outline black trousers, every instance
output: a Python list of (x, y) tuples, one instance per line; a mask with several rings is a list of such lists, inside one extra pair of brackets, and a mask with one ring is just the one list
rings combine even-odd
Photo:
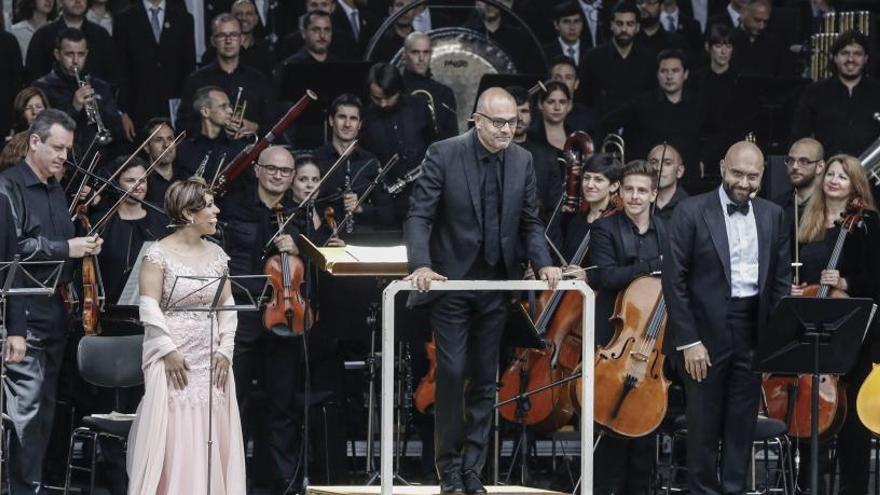
[(594, 494), (599, 495), (650, 495), (651, 491), (651, 476), (655, 462), (656, 434), (652, 433), (643, 437), (631, 439), (624, 439), (607, 434), (602, 437), (594, 453)]
[(698, 384), (686, 372), (683, 365), (679, 366), (687, 396), (686, 412), (688, 433), (687, 446), (688, 483), (691, 494), (740, 494), (745, 492), (747, 470), (757, 417), (762, 377), (751, 370), (752, 359), (757, 320), (757, 298), (731, 299), (727, 319), (727, 330), (732, 334), (733, 348), (714, 351), (707, 378)]
[(868, 493), (870, 470), (870, 450), (872, 434), (860, 420), (856, 411), (856, 402), (859, 389), (869, 374), (872, 368), (872, 361), (868, 346), (862, 345), (855, 368), (842, 378), (847, 384), (847, 414), (840, 432), (837, 437), (838, 463), (840, 470), (840, 487), (839, 491), (840, 495), (861, 494)]
[(445, 293), (431, 304), (430, 315), (437, 351), (435, 422), (435, 465), (440, 477), (445, 473), (469, 469), (480, 472), (485, 462), (494, 404), (500, 341), (507, 314), (504, 292), (465, 291)]
[(257, 380), (266, 397), (266, 409), (262, 414), (266, 420), (265, 430), (269, 433), (266, 439), (268, 445), (271, 477), (275, 483), (292, 478), (299, 453), (295, 440), (299, 432), (298, 410), (294, 405), (295, 394), (302, 377), (301, 344), (300, 338), (283, 338), (263, 330), (257, 313), (242, 315), (235, 344), (233, 363), (237, 397), (243, 418), (242, 425), (248, 425), (250, 416), (256, 413), (248, 400)]

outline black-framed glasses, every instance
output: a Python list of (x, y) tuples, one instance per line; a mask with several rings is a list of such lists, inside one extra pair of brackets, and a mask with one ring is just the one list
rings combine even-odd
[(265, 172), (271, 175), (279, 175), (284, 178), (289, 177), (294, 173), (294, 167), (279, 167), (274, 165), (266, 164), (260, 164), (256, 164), (261, 167)]
[(791, 156), (787, 156), (784, 160), (785, 166), (792, 167), (796, 165), (800, 167), (805, 167), (809, 165), (813, 165), (821, 161), (820, 159), (814, 160), (810, 160), (806, 157), (800, 157), (796, 158)]
[(515, 129), (519, 118), (506, 119), (494, 118), (490, 116), (480, 112), (475, 112), (475, 114), (480, 116), (490, 121), (494, 127), (498, 129), (502, 129), (505, 125), (509, 125), (511, 129)]
[(240, 39), (242, 33), (240, 32), (221, 33), (213, 34), (213, 38), (219, 41), (225, 41), (236, 40)]

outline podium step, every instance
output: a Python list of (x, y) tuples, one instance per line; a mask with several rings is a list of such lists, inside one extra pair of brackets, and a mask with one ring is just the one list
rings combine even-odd
[[(379, 495), (381, 490), (379, 485), (368, 486), (364, 485), (349, 485), (347, 486), (310, 486), (307, 491), (307, 495)], [(560, 492), (514, 485), (485, 485), (489, 495), (567, 495)], [(440, 495), (439, 485), (395, 485), (393, 489), (393, 495)]]

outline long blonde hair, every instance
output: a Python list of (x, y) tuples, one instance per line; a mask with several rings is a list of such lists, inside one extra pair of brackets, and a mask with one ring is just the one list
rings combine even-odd
[(854, 156), (843, 154), (832, 156), (827, 162), (825, 171), (819, 180), (812, 185), (812, 193), (800, 220), (798, 242), (803, 243), (815, 242), (824, 239), (826, 228), (826, 199), (823, 187), (825, 174), (830, 170), (832, 164), (840, 163), (844, 173), (848, 176), (851, 186), (850, 200), (857, 198), (861, 199), (868, 209), (876, 211), (876, 207), (873, 199), (869, 182), (861, 162)]

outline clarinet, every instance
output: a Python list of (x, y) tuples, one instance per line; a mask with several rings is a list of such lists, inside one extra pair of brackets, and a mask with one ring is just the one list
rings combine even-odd
[[(350, 159), (346, 161), (346, 169), (344, 177), (344, 186), (345, 194), (348, 194), (352, 192), (351, 167)], [(353, 215), (350, 220), (346, 223), (345, 228), (345, 232), (350, 235), (353, 231), (355, 219)]]

